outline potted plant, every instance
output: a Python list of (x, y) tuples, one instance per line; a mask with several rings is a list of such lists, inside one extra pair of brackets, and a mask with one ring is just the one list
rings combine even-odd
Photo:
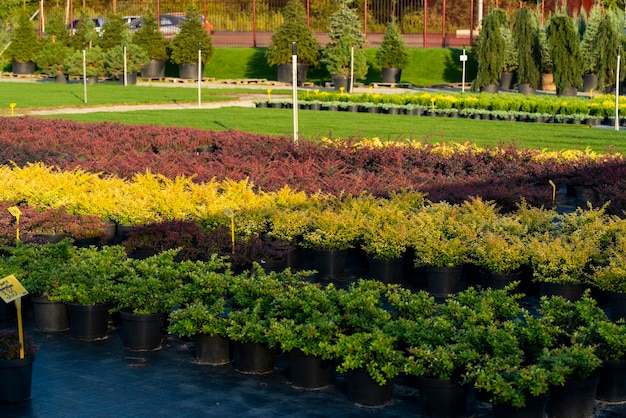
[[(69, 56), (65, 64), (65, 70), (68, 74), (82, 77), (86, 74), (87, 80), (87, 84), (93, 84), (97, 83), (99, 77), (104, 77), (105, 73), (105, 67), (104, 65), (105, 55), (101, 48), (96, 46), (84, 50), (85, 58), (85, 68), (83, 68), (83, 50), (78, 50)], [(85, 74), (82, 73), (85, 69)]]
[(17, 329), (9, 328), (4, 329), (0, 329), (0, 402), (16, 402), (30, 399), (31, 395), (32, 372), (32, 368), (35, 358), (35, 347), (29, 335), (23, 335), (23, 346), (20, 340)]
[(304, 232), (302, 246), (313, 250), (315, 267), (320, 278), (329, 278), (334, 279), (340, 277), (345, 269), (345, 262), (347, 255), (347, 251), (355, 246), (356, 241), (359, 236), (358, 221), (354, 218), (354, 214), (339, 208), (329, 207), (311, 211), (309, 228)]
[(56, 42), (55, 40), (48, 40), (36, 56), (35, 61), (38, 67), (47, 73), (55, 76), (57, 83), (67, 83), (67, 78), (65, 74), (65, 61), (74, 51), (69, 47), (60, 42)]
[(561, 14), (555, 14), (551, 19), (546, 29), (547, 41), (554, 68), (554, 82), (559, 95), (575, 96), (578, 88), (582, 83), (582, 58), (580, 50), (580, 40), (573, 21), (569, 16)]
[(33, 307), (33, 314), (36, 327), (41, 330), (54, 332), (68, 330), (69, 322), (65, 303), (51, 301), (49, 297), (53, 294), (60, 281), (59, 278), (63, 271), (63, 267), (72, 256), (75, 250), (71, 239), (65, 239), (57, 243), (38, 244), (34, 243), (18, 243), (18, 245), (2, 247), (7, 254), (6, 265), (12, 271), (30, 294)]
[(487, 231), (478, 234), (477, 239), (473, 245), (470, 257), (473, 263), (479, 267), (485, 279), (483, 284), (493, 288), (501, 288), (513, 281), (520, 280), (522, 269), (530, 262), (530, 252), (528, 251), (527, 244), (521, 237), (512, 233)]
[[(617, 51), (620, 44), (620, 37), (615, 20), (611, 15), (611, 12), (607, 11), (600, 16), (594, 36), (587, 49), (591, 48), (596, 55), (595, 60), (591, 59), (594, 64), (590, 72), (596, 75), (597, 90), (601, 92), (605, 91), (615, 82), (617, 59)], [(583, 48), (583, 58), (590, 53), (585, 51)]]
[(409, 52), (400, 33), (395, 23), (391, 22), (387, 24), (385, 33), (381, 42), (381, 45), (376, 52), (375, 58), (382, 69), (382, 83), (399, 83), (401, 79), (401, 75), (402, 69), (408, 65), (409, 61)]
[[(208, 31), (203, 24), (193, 7), (186, 11), (186, 20), (180, 23), (180, 32), (176, 34), (171, 45), (171, 59), (174, 63), (179, 64), (179, 77), (187, 79), (198, 79), (198, 73), (203, 74), (204, 65), (210, 60), (213, 54), (213, 49), (211, 37)], [(202, 67), (199, 71), (198, 67), (199, 60)]]
[(270, 319), (270, 328), (269, 337), (273, 344), (289, 354), (292, 383), (294, 387), (310, 389), (318, 389), (331, 385), (334, 367), (334, 353), (326, 347), (334, 344), (341, 328), (341, 314), (338, 303), (336, 290), (331, 283), (323, 288), (318, 284), (310, 283), (303, 280), (294, 281), (275, 297), (275, 303), (278, 307), (276, 315)]
[(373, 406), (386, 404), (390, 401), (393, 388), (393, 380), (401, 371), (404, 357), (398, 346), (397, 336), (385, 329), (391, 321), (391, 313), (383, 307), (383, 297), (386, 293), (388, 286), (378, 281), (361, 279), (350, 285), (347, 289), (338, 291), (337, 300), (342, 318), (341, 331), (331, 342), (323, 344), (338, 360), (337, 370), (347, 374), (349, 394), (356, 403)]
[(387, 210), (382, 208), (378, 209), (366, 219), (362, 226), (361, 237), (361, 247), (366, 254), (368, 265), (368, 277), (387, 283), (399, 283), (402, 279), (403, 260), (410, 243), (410, 233), (405, 212), (396, 207), (392, 207)]
[(548, 91), (554, 92), (557, 88), (554, 84), (553, 71), (554, 68), (548, 45), (546, 30), (546, 27), (540, 27), (538, 34), (540, 48), (541, 62), (540, 68), (541, 74), (541, 90)]
[(283, 11), (284, 22), (273, 35), (269, 46), (265, 52), (265, 56), (269, 65), (276, 65), (278, 73), (278, 81), (292, 83), (292, 43), (297, 42), (297, 81), (300, 85), (306, 81), (307, 72), (309, 67), (315, 67), (319, 64), (320, 48), (317, 40), (314, 36), (312, 31), (307, 24), (307, 20), (306, 11), (302, 2), (295, 0), (291, 0), (286, 5)]
[(410, 229), (417, 232), (411, 237), (411, 247), (414, 253), (414, 266), (426, 268), (427, 289), (435, 298), (445, 299), (448, 295), (456, 293), (459, 289), (462, 269), (463, 265), (469, 260), (469, 247), (467, 243), (472, 241), (475, 233), (467, 222), (461, 219), (458, 207), (445, 203), (431, 204), (411, 219)]
[(131, 351), (157, 350), (161, 347), (162, 331), (165, 317), (178, 302), (176, 297), (178, 294), (174, 291), (183, 284), (182, 265), (173, 260), (179, 249), (164, 251), (146, 259), (130, 261), (131, 271), (119, 279), (114, 288), (115, 305), (112, 311), (119, 311), (124, 327), (124, 340), (125, 348)]
[(17, 26), (13, 32), (10, 42), (5, 52), (5, 56), (12, 61), (12, 72), (15, 74), (33, 74), (35, 70), (35, 60), (38, 52), (41, 46), (36, 33), (35, 28), (30, 20), (29, 16), (25, 11), (20, 14)]
[(502, 35), (501, 28), (507, 21), (505, 12), (502, 9), (496, 8), (483, 18), (482, 27), (481, 31), (475, 42), (473, 49), (478, 63), (478, 68), (476, 78), (474, 82), (475, 88), (488, 93), (496, 93), (499, 79), (500, 79), (504, 66), (504, 56), (506, 48), (506, 43)]
[(601, 290), (609, 293), (609, 310), (611, 318), (615, 321), (626, 318), (626, 239), (623, 234), (624, 223), (620, 221), (616, 221), (616, 233), (613, 238), (613, 242), (603, 251), (605, 256), (604, 260), (593, 268), (593, 273), (590, 277), (592, 284)]
[(106, 72), (112, 77), (119, 79), (123, 79), (124, 75), (124, 62), (126, 66), (127, 82), (130, 86), (136, 84), (137, 79), (137, 75), (149, 62), (148, 54), (139, 46), (133, 43), (126, 45), (126, 51), (124, 51), (124, 45), (118, 45), (111, 48), (105, 53), (105, 61), (104, 63)]
[(518, 57), (518, 66), (517, 70), (518, 90), (523, 94), (533, 94), (535, 89), (539, 86), (541, 72), (541, 48), (539, 38), (539, 26), (533, 13), (528, 7), (521, 7), (514, 12), (513, 19), (512, 35), (516, 46)]
[(603, 12), (603, 8), (598, 5), (594, 5), (589, 12), (589, 17), (583, 12), (578, 18), (578, 26), (581, 33), (581, 42), (580, 46), (582, 58), (583, 85), (582, 92), (589, 92), (597, 89), (597, 78), (595, 72), (599, 56), (602, 51), (596, 48), (603, 47), (597, 42), (598, 38), (597, 34), (599, 21), (602, 19)]
[(283, 291), (282, 279), (291, 273), (286, 270), (280, 273), (274, 272), (266, 273), (259, 264), (254, 263), (253, 268), (234, 277), (228, 292), (229, 305), (227, 333), (230, 339), (235, 342), (233, 358), (235, 369), (241, 373), (254, 374), (263, 374), (270, 373), (274, 370), (276, 354), (271, 345), (273, 341), (270, 337), (270, 324), (276, 308), (274, 301), (275, 296)]
[(165, 62), (169, 58), (168, 53), (169, 41), (159, 29), (156, 18), (152, 13), (148, 13), (142, 17), (142, 25), (133, 35), (132, 42), (146, 51), (150, 60), (146, 66), (141, 69), (141, 77), (148, 78), (163, 78), (165, 75)]
[(197, 274), (193, 274), (190, 279), (175, 291), (180, 304), (178, 309), (172, 310), (169, 315), (169, 321), (168, 332), (183, 338), (192, 338), (195, 344), (195, 361), (200, 364), (219, 365), (229, 363), (231, 359), (230, 341), (227, 335), (228, 316), (227, 311), (227, 291), (231, 285), (232, 273), (224, 259), (216, 255), (212, 255), (208, 261), (196, 263), (201, 268)]
[(575, 334), (575, 341), (583, 344), (587, 346), (595, 346), (597, 355), (602, 359), (603, 363), (599, 371), (599, 380), (596, 392), (596, 398), (602, 400), (610, 402), (621, 402), (626, 400), (626, 377), (623, 372), (626, 367), (626, 326), (622, 323), (616, 323), (604, 318), (592, 322)]
[(115, 283), (131, 272), (128, 260), (124, 249), (120, 246), (105, 246), (101, 248), (93, 246), (86, 248), (77, 248), (73, 253), (71, 258), (62, 266), (58, 285), (51, 294), (50, 299), (67, 305), (71, 332), (74, 338), (85, 341), (92, 341), (106, 339), (108, 331), (109, 310), (113, 305)]
[[(336, 90), (343, 89), (346, 93), (351, 90), (354, 79), (365, 78), (368, 67), (364, 49), (365, 39), (362, 25), (355, 11), (349, 7), (353, 0), (340, 0), (338, 9), (330, 16), (330, 28), (328, 33), (330, 40), (324, 47), (322, 53), (322, 61), (326, 66), (333, 79), (333, 83)], [(350, 72), (353, 67), (353, 73)]]
[(511, 30), (507, 22), (500, 28), (501, 36), (503, 37), (505, 44), (503, 67), (502, 73), (500, 77), (499, 89), (506, 90), (510, 90), (513, 85), (514, 76), (519, 64), (519, 57), (516, 43)]
[(541, 282), (543, 287), (542, 292), (548, 295), (558, 295), (574, 300), (581, 298), (585, 285), (588, 281), (593, 267), (593, 262), (599, 253), (599, 244), (598, 237), (589, 230), (585, 232), (580, 230), (569, 234), (560, 234), (552, 235), (548, 233), (532, 238), (529, 244), (530, 254), (530, 260), (533, 270), (533, 276), (535, 281)]

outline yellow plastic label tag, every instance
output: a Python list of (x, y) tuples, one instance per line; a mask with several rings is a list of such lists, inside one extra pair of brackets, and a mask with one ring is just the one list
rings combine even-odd
[(10, 275), (0, 280), (0, 297), (5, 301), (3, 302), (8, 303), (24, 296), (28, 294), (27, 290), (24, 288), (14, 275)]
[(20, 209), (16, 206), (13, 206), (6, 209), (10, 212), (11, 216), (12, 215), (19, 220), (20, 217), (22, 213)]

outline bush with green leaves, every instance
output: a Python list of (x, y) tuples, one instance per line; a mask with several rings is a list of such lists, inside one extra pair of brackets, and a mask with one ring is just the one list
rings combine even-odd
[(297, 51), (298, 63), (307, 64), (312, 67), (318, 66), (320, 55), (320, 48), (317, 40), (314, 36), (312, 31), (307, 24), (306, 10), (302, 2), (297, 0), (290, 0), (283, 10), (284, 22), (273, 35), (269, 46), (264, 53), (269, 65), (275, 65), (291, 63), (292, 57), (292, 42), (297, 42)]
[(141, 69), (147, 65), (150, 60), (146, 51), (140, 46), (131, 43), (125, 46), (126, 50), (124, 52), (124, 45), (116, 45), (105, 52), (105, 60), (104, 64), (107, 74), (116, 78), (120, 78), (123, 74), (124, 68), (124, 58), (126, 58), (126, 69), (128, 74), (137, 74)]
[(552, 59), (553, 65), (554, 82), (558, 91), (563, 91), (571, 87), (579, 88), (582, 84), (582, 55), (580, 49), (580, 40), (572, 18), (566, 15), (560, 14), (555, 14), (550, 20), (546, 30), (547, 39), (549, 52)]
[(493, 84), (497, 84), (499, 80), (504, 67), (504, 60), (506, 48), (506, 43), (501, 31), (501, 28), (507, 24), (506, 14), (502, 9), (496, 8), (483, 18), (482, 27), (480, 34), (476, 39), (473, 48), (474, 53), (478, 64), (478, 68), (475, 83), (475, 88), (478, 89)]
[[(105, 62), (105, 54), (100, 47), (95, 46), (84, 50), (85, 58), (85, 65), (86, 77), (95, 76), (102, 77), (106, 74), (104, 62)], [(72, 75), (83, 76), (83, 50), (77, 50), (68, 57), (65, 63), (65, 69), (66, 73)]]
[(528, 7), (522, 7), (514, 12), (513, 17), (512, 35), (515, 42), (518, 55), (518, 64), (517, 73), (518, 83), (528, 83), (532, 88), (537, 88), (539, 84), (541, 75), (541, 46), (539, 38), (539, 26), (534, 13)]
[(330, 74), (338, 76), (349, 77), (351, 72), (352, 55), (354, 56), (353, 67), (355, 79), (361, 79), (365, 77), (368, 67), (367, 61), (364, 49), (365, 41), (362, 24), (354, 9), (350, 8), (351, 0), (339, 0), (339, 8), (330, 16), (330, 27), (328, 33), (330, 40), (323, 49), (322, 54), (322, 62), (326, 64), (327, 69)]
[(197, 64), (199, 57), (199, 49), (201, 50), (200, 57), (200, 61), (205, 64), (211, 60), (214, 51), (210, 34), (200, 19), (198, 14), (194, 8), (191, 8), (185, 12), (187, 19), (180, 23), (180, 31), (173, 40), (171, 46), (171, 60), (177, 64)]
[(153, 14), (149, 13), (142, 17), (142, 25), (134, 34), (131, 41), (146, 51), (150, 60), (165, 60), (169, 57), (168, 53), (169, 41), (159, 29), (156, 17)]
[(397, 27), (394, 23), (388, 23), (380, 46), (376, 52), (375, 59), (381, 68), (403, 68), (407, 66), (409, 62), (409, 51)]
[(47, 73), (56, 75), (60, 74), (64, 74), (65, 68), (65, 62), (70, 55), (74, 53), (73, 49), (65, 45), (59, 41), (47, 41), (37, 55), (35, 61), (38, 67), (43, 71)]
[(17, 26), (14, 31), (10, 41), (10, 43), (4, 53), (7, 58), (21, 63), (34, 61), (41, 46), (36, 33), (35, 28), (27, 13), (24, 12), (20, 14)]

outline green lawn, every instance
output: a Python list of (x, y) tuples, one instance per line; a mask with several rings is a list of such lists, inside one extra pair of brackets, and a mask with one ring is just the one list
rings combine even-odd
[[(74, 82), (67, 84), (59, 84), (52, 82), (37, 82), (33, 83), (21, 82), (2, 82), (0, 86), (0, 115), (10, 114), (10, 103), (16, 103), (15, 111), (19, 113), (22, 109), (64, 107), (83, 107), (108, 104), (176, 103), (185, 102), (197, 102), (197, 89), (189, 86), (185, 87), (169, 84), (162, 86), (131, 86), (123, 87), (116, 83), (101, 83), (87, 87), (87, 104), (84, 103), (84, 93), (82, 83)], [(258, 89), (236, 88), (202, 89), (202, 101), (220, 101), (227, 100), (242, 94), (249, 94), (254, 93), (265, 94), (268, 87), (259, 87)], [(284, 93), (288, 94), (292, 91), (288, 89), (283, 90), (275, 89), (274, 94)]]
[[(299, 132), (301, 138), (318, 139), (323, 136), (334, 137), (361, 137), (368, 138), (379, 137), (386, 140), (401, 140), (405, 138), (428, 140), (432, 142), (451, 141), (457, 142), (472, 141), (481, 146), (487, 146), (513, 142), (520, 147), (558, 149), (584, 149), (588, 147), (599, 152), (610, 150), (626, 152), (626, 132), (619, 132), (608, 129), (593, 128), (583, 125), (546, 124), (433, 117), (321, 111), (307, 111), (299, 111)], [(239, 130), (256, 133), (291, 136), (293, 132), (293, 111), (288, 109), (250, 108), (222, 108), (218, 109), (192, 109), (176, 111), (144, 111), (59, 115), (54, 117), (90, 122), (111, 121), (126, 124), (145, 124), (175, 126), (186, 126), (216, 130)]]

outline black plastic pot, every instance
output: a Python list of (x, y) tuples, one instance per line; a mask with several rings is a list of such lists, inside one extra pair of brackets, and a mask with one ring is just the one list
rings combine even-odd
[(424, 409), (424, 414), (429, 417), (454, 418), (462, 418), (467, 416), (467, 405), (468, 387), (461, 385), (461, 381), (454, 379), (440, 379), (421, 377), (417, 377), (416, 380)]
[(585, 289), (583, 284), (571, 284), (549, 283), (542, 283), (542, 294), (546, 296), (560, 296), (567, 300), (572, 301), (576, 301), (582, 298)]
[(125, 348), (130, 351), (153, 351), (161, 348), (165, 315), (164, 313), (146, 314), (134, 314), (130, 312), (119, 311), (122, 322), (124, 343)]
[(394, 283), (399, 283), (402, 281), (403, 273), (403, 258), (393, 259), (389, 260), (376, 258), (367, 256), (368, 270), (368, 275), (370, 279), (375, 279), (387, 284)]
[(539, 395), (541, 396), (527, 398), (525, 406), (521, 407), (515, 407), (510, 405), (500, 404), (493, 404), (493, 414), (494, 418), (544, 418), (548, 397), (548, 395)]
[[(179, 66), (179, 78), (184, 79), (194, 80), (198, 80), (198, 65), (194, 63), (195, 64), (187, 63), (180, 63)], [(201, 68), (200, 75), (202, 79), (204, 72), (204, 62)]]
[(234, 347), (233, 362), (236, 370), (241, 373), (248, 374), (267, 374), (273, 372), (275, 365), (276, 353), (265, 344), (255, 343), (249, 343), (235, 342)]
[(611, 360), (605, 361), (600, 371), (600, 376), (596, 392), (596, 399), (597, 399), (609, 402), (621, 402), (626, 401), (626, 360)]
[(294, 350), (289, 353), (289, 358), (292, 386), (297, 388), (312, 389), (319, 389), (327, 387), (331, 385), (333, 380), (333, 374), (334, 368), (332, 362), (324, 360), (316, 356), (304, 354), (301, 350)]
[(314, 267), (318, 274), (318, 278), (323, 279), (337, 279), (341, 277), (345, 270), (347, 254), (347, 250), (313, 250), (314, 258)]
[(387, 68), (382, 68), (382, 82), (385, 83), (400, 83), (401, 78), (402, 70), (401, 68), (391, 67)]
[(587, 379), (573, 380), (566, 381), (564, 385), (553, 387), (550, 392), (548, 406), (550, 417), (555, 418), (586, 418), (594, 416), (594, 412), (597, 386), (599, 381), (599, 376)]
[[(0, 403), (5, 402), (15, 402), (27, 400), (31, 398), (32, 372), (32, 367), (35, 357), (33, 356), (22, 359), (4, 360), (0, 360)], [(9, 412), (7, 416), (12, 414)]]
[(201, 334), (194, 336), (195, 346), (195, 362), (199, 364), (216, 365), (223, 365), (231, 362), (231, 357), (230, 340), (218, 335), (212, 336)]
[(37, 297), (33, 297), (31, 300), (35, 325), (40, 331), (53, 332), (65, 331), (69, 329), (68, 311), (65, 303), (51, 301), (47, 298)]
[(622, 319), (626, 319), (626, 293), (618, 292), (610, 292), (609, 299), (609, 313), (611, 320), (616, 321)]
[[(291, 62), (286, 64), (277, 64), (277, 81), (292, 84), (292, 80), (293, 76), (292, 72), (293, 70)], [(298, 85), (301, 85), (306, 82), (307, 75), (309, 66), (306, 64), (297, 64), (297, 70), (296, 80)]]
[(427, 290), (431, 295), (437, 299), (446, 299), (449, 295), (457, 293), (460, 289), (460, 284), (462, 269), (462, 267), (427, 267), (426, 270), (427, 286)]
[(164, 78), (165, 74), (165, 70), (166, 60), (151, 60), (141, 71), (141, 77), (146, 78)]
[(34, 74), (35, 70), (35, 63), (30, 61), (24, 62), (20, 62), (13, 60), (12, 63), (12, 73), (14, 74), (23, 75)]
[(109, 303), (103, 303), (92, 305), (84, 305), (76, 303), (67, 303), (67, 307), (71, 333), (74, 338), (84, 341), (93, 341), (106, 339), (108, 332), (109, 310), (113, 305)]
[(368, 406), (381, 406), (390, 403), (392, 399), (394, 385), (393, 380), (389, 380), (382, 386), (372, 379), (364, 369), (351, 370), (347, 374), (347, 386), (350, 399), (357, 404)]

